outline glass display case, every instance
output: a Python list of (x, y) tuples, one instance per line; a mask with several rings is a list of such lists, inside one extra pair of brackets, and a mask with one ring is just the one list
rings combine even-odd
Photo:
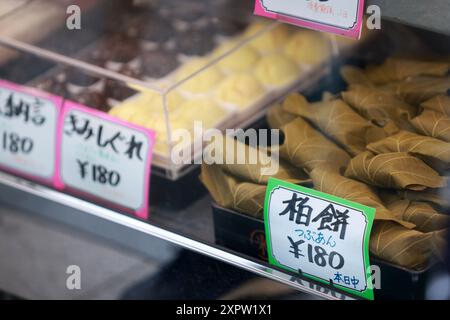
[[(430, 20), (414, 23), (407, 14), (399, 19), (395, 6), (382, 1), (368, 1), (368, 5), (377, 4), (387, 14), (380, 31), (364, 29), (360, 40), (352, 40), (253, 16), (254, 0), (205, 0), (77, 1), (24, 0), (0, 2), (0, 103), (14, 104), (9, 91), (55, 103), (57, 125), (48, 129), (46, 157), (56, 159), (54, 164), (47, 161), (36, 162), (34, 170), (26, 172), (32, 165), (19, 156), (17, 166), (0, 162), (0, 201), (24, 210), (35, 211), (46, 208), (44, 215), (95, 233), (104, 219), (113, 223), (121, 236), (113, 240), (123, 243), (128, 241), (124, 234), (139, 234), (136, 239), (152, 235), (284, 283), (311, 294), (330, 299), (357, 298), (336, 288), (278, 269), (268, 263), (263, 215), (267, 179), (254, 172), (261, 164), (225, 165), (206, 165), (204, 152), (217, 132), (225, 135), (228, 129), (281, 129), (280, 145), (271, 145), (271, 151), (279, 153), (281, 172), (272, 176), (376, 208), (377, 212), (371, 242), (371, 261), (380, 266), (384, 275), (381, 289), (375, 292), (375, 298), (424, 298), (428, 278), (443, 265), (446, 230), (449, 224), (447, 174), (449, 142), (448, 129), (450, 50), (447, 29), (437, 30)], [(64, 136), (74, 111), (89, 117), (91, 122), (100, 121), (99, 128), (120, 127), (124, 135), (116, 137), (128, 152), (131, 142), (125, 132), (151, 139), (147, 149), (141, 145), (145, 160), (139, 170), (127, 159), (118, 161), (113, 153), (95, 151), (87, 142), (94, 134), (87, 126), (76, 129), (87, 145), (73, 147)], [(107, 158), (116, 165), (121, 176), (110, 170), (108, 180), (87, 190), (65, 181), (88, 167), (65, 167), (64, 159), (75, 160), (78, 153), (88, 155), (86, 159)], [(27, 116), (17, 102), (11, 112), (15, 117)], [(51, 163), (54, 175), (44, 173)], [(103, 142), (114, 150), (114, 140)], [(93, 167), (93, 179), (102, 180)], [(397, 18), (413, 27), (393, 22)], [(132, 240), (131, 246), (140, 246), (139, 240)], [(15, 127), (20, 136), (28, 133)], [(112, 189), (121, 182), (123, 190)], [(27, 141), (22, 139), (22, 147), (27, 150)], [(0, 105), (0, 115), (8, 110)]]

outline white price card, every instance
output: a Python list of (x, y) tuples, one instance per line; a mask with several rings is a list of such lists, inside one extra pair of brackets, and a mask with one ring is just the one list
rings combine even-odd
[(289, 23), (317, 30), (339, 34), (355, 38), (359, 37), (361, 32), (364, 2), (363, 0), (256, 0), (255, 10), (255, 14), (283, 21)]
[(372, 225), (375, 214), (375, 209), (311, 189), (271, 178), (268, 185), (264, 207), (267, 248), (270, 264), (305, 276), (358, 296), (369, 299), (373, 299), (373, 288), (372, 284), (369, 257), (369, 239)]
[(63, 123), (61, 131), (60, 170), (61, 187), (80, 192), (84, 195), (130, 210), (140, 218), (148, 218), (149, 181), (151, 172), (151, 159), (155, 136), (154, 132), (116, 119), (104, 113), (68, 101), (64, 106), (63, 117)]
[(6, 170), (32, 179), (51, 184), (54, 180), (56, 168), (57, 128), (62, 102), (62, 98), (50, 95), (31, 88), (27, 88), (0, 79), (0, 166)]

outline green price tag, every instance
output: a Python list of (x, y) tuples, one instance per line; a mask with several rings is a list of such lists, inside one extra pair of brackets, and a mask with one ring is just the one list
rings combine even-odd
[(348, 293), (367, 299), (374, 299), (369, 257), (369, 244), (370, 234), (375, 214), (375, 209), (315, 190), (271, 178), (269, 181), (266, 193), (264, 212), (266, 237), (269, 261), (273, 265), (292, 272), (300, 273), (304, 276), (323, 283), (329, 284)]

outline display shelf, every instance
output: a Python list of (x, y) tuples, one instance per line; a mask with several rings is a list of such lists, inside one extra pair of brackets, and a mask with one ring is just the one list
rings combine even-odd
[(378, 5), (381, 9), (381, 16), (386, 19), (436, 32), (447, 34), (450, 34), (450, 22), (448, 18), (448, 14), (450, 11), (450, 2), (445, 0), (429, 0), (425, 1), (413, 0), (398, 0), (394, 1), (384, 0), (368, 0), (366, 5)]
[(316, 284), (308, 280), (278, 270), (264, 263), (251, 258), (215, 245), (212, 223), (212, 216), (209, 198), (204, 198), (185, 210), (174, 212), (163, 210), (153, 209), (151, 218), (147, 221), (139, 220), (115, 211), (110, 210), (79, 199), (4, 173), (0, 173), (0, 202), (26, 212), (46, 216), (74, 227), (85, 229), (117, 243), (125, 247), (143, 251), (151, 251), (151, 239), (158, 238), (243, 269), (290, 286), (296, 289), (319, 298), (336, 300), (341, 299), (355, 299), (353, 297), (331, 288)]

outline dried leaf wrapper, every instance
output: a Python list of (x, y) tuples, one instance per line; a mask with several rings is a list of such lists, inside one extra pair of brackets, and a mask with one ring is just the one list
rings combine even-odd
[(419, 231), (407, 229), (398, 224), (387, 221), (375, 222), (371, 234), (369, 246), (371, 253), (380, 258), (387, 261), (406, 268), (420, 270), (427, 267), (431, 258), (441, 256), (444, 250), (443, 246), (445, 233), (442, 231), (438, 231), (427, 233), (423, 233)]
[(427, 110), (430, 110), (441, 113), (447, 116), (450, 116), (450, 96), (444, 95), (439, 95), (421, 104), (422, 107)]
[(210, 193), (214, 201), (221, 206), (226, 208), (233, 209), (251, 216), (262, 219), (266, 186), (241, 181), (231, 176), (227, 175), (216, 165), (204, 165), (203, 163), (200, 179)]
[(427, 165), (421, 160), (407, 153), (389, 153), (374, 155), (370, 152), (364, 152), (352, 159), (345, 173), (345, 176), (355, 179), (374, 186), (386, 188), (417, 190), (424, 190), (427, 188), (438, 188), (446, 186), (446, 181), (437, 172)]
[(388, 58), (382, 65), (376, 66), (369, 66), (366, 71), (366, 74), (370, 81), (378, 85), (406, 79), (410, 77), (423, 76), (446, 76), (450, 68), (450, 64), (445, 62), (430, 62), (406, 59)]
[(340, 73), (345, 82), (349, 85), (360, 85), (369, 87), (373, 87), (374, 85), (364, 72), (364, 71), (359, 68), (352, 66), (345, 66), (341, 68)]
[(350, 160), (350, 156), (343, 150), (330, 141), (319, 132), (310, 126), (303, 118), (298, 118), (282, 128), (285, 138), (283, 145), (279, 148), (280, 157), (288, 161), (298, 168), (303, 168), (308, 172), (312, 171), (316, 166), (326, 163), (330, 163), (334, 165), (338, 168), (346, 168)]
[(395, 94), (410, 104), (414, 105), (418, 105), (438, 95), (445, 95), (450, 88), (450, 77), (439, 78), (429, 77), (418, 77), (388, 84), (379, 88)]
[[(219, 154), (221, 150), (217, 150), (216, 158), (220, 160), (217, 164), (224, 172), (241, 180), (257, 184), (267, 184), (270, 177), (274, 177), (280, 179), (293, 183), (301, 183), (308, 182), (310, 179), (303, 170), (295, 167), (285, 161), (279, 160), (276, 153), (271, 154), (270, 150), (255, 148), (249, 146), (230, 137), (223, 137), (225, 152)], [(207, 162), (211, 164), (212, 160)]]
[(373, 121), (378, 125), (382, 127), (386, 126), (388, 122), (393, 121), (399, 129), (414, 131), (414, 129), (408, 121), (417, 115), (417, 108), (406, 103), (391, 93), (371, 88), (361, 86), (357, 86), (346, 92), (342, 93), (344, 100), (360, 114), (367, 119)]
[(408, 190), (404, 191), (399, 191), (398, 194), (401, 198), (410, 200), (414, 201), (427, 202), (446, 210), (450, 209), (450, 190), (447, 188), (443, 188), (439, 189), (431, 189), (423, 191), (412, 191)]
[(387, 204), (387, 208), (391, 211), (396, 218), (401, 220), (410, 222), (416, 225), (415, 229), (424, 232), (428, 232), (440, 230), (448, 228), (450, 225), (450, 216), (440, 213), (435, 209), (429, 203), (406, 200), (398, 200), (391, 203)]
[(413, 154), (419, 157), (432, 167), (438, 171), (448, 169), (450, 165), (450, 143), (448, 143), (438, 139), (409, 132), (403, 131), (394, 135), (368, 145), (367, 148), (376, 154), (399, 152), (404, 152)]
[(295, 94), (283, 103), (283, 108), (287, 111), (302, 117), (310, 122), (335, 141), (352, 156), (364, 151), (368, 143), (376, 141), (385, 137), (385, 132), (380, 128), (375, 126), (362, 117), (343, 101), (339, 100), (310, 104), (301, 95)]
[(331, 166), (321, 166), (316, 168), (311, 172), (311, 176), (315, 189), (330, 194), (355, 202), (377, 209), (376, 210), (375, 220), (384, 220), (393, 221), (402, 225), (407, 228), (413, 228), (414, 224), (399, 220), (386, 208), (374, 190), (365, 184), (360, 182), (343, 176)]
[(279, 129), (290, 122), (297, 118), (293, 115), (284, 111), (281, 107), (282, 106), (277, 104), (268, 109), (267, 116), (267, 120), (270, 127), (270, 128), (275, 129)]
[(414, 118), (411, 122), (412, 124), (418, 132), (424, 135), (450, 142), (450, 117), (447, 116), (441, 113), (435, 112), (431, 110), (425, 110), (418, 117)]

